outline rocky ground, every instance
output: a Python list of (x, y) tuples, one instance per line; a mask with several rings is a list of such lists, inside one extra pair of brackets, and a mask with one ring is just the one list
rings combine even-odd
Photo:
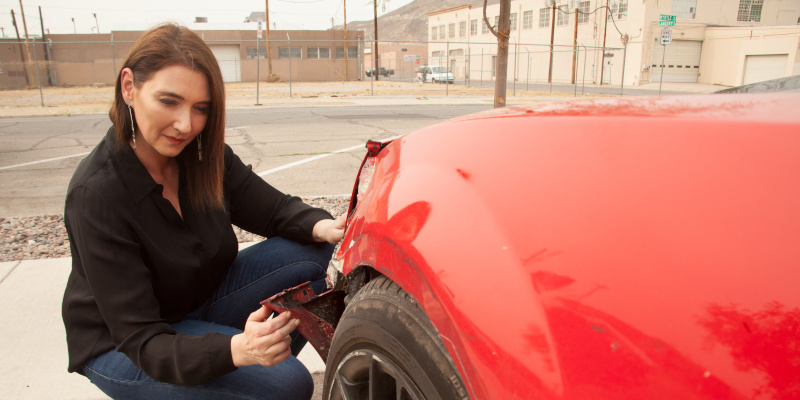
[[(70, 257), (70, 249), (62, 215), (38, 215), (40, 216), (16, 217), (10, 218), (0, 217), (0, 262), (66, 257)], [(303, 200), (310, 205), (328, 210), (332, 215), (336, 216), (346, 213), (350, 198), (340, 197), (303, 198)], [(263, 237), (244, 231), (234, 226), (239, 242), (262, 241)]]

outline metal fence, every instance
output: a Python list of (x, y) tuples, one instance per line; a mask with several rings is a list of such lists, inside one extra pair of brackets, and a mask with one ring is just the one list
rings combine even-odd
[[(497, 71), (497, 42), (409, 42), (350, 40), (287, 40), (206, 41), (218, 59), (225, 82), (249, 82), (279, 80), (286, 82), (343, 82), (376, 80), (410, 82), (419, 82), (421, 66), (437, 65), (446, 68), (453, 76), (456, 84), (472, 87), (493, 87)], [(113, 41), (72, 42), (49, 39), (43, 41), (34, 39), (27, 44), (13, 40), (0, 40), (0, 89), (113, 85), (120, 68), (134, 41)], [(520, 89), (542, 84), (592, 85), (597, 84), (621, 86), (626, 53), (624, 48), (596, 47), (581, 45), (555, 45), (536, 43), (512, 43), (509, 49), (507, 78), (510, 85)], [(376, 62), (374, 54), (380, 67), (379, 74), (373, 74)]]

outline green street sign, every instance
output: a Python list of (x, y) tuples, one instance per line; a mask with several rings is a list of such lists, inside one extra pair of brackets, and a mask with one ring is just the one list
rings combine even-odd
[(660, 21), (659, 22), (659, 26), (664, 27), (668, 26), (672, 26), (676, 25), (676, 21), (662, 20)]
[(660, 14), (660, 20), (663, 21), (676, 21), (676, 17), (677, 16), (673, 15)]

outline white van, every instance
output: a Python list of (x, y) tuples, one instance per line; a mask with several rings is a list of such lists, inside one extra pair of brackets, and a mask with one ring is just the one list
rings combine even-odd
[(454, 76), (452, 73), (448, 72), (446, 68), (441, 66), (420, 66), (417, 71), (417, 81), (425, 83), (431, 82), (434, 83), (445, 83), (454, 84)]

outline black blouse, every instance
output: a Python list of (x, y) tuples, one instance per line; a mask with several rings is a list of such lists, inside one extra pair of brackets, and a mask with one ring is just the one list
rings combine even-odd
[(298, 198), (283, 194), (254, 173), (226, 145), (225, 154), (224, 195), (227, 211), (197, 212), (190, 207), (183, 170), (180, 176), (179, 197), (183, 219), (162, 194), (163, 187), (154, 181), (128, 145), (117, 147), (113, 126), (104, 139), (78, 166), (69, 185), (64, 216), (72, 254), (72, 269), (64, 295), (62, 313), (67, 335), (70, 372), (82, 372), (83, 365), (93, 358), (113, 348), (124, 353), (151, 378), (165, 382), (181, 384), (197, 384), (235, 370), (230, 349), (230, 336), (210, 332), (200, 337), (176, 333), (169, 324), (179, 321), (208, 298), (218, 286), (237, 254), (238, 244), (231, 224), (266, 237), (280, 236), (302, 242), (310, 242), (313, 226), (320, 220), (333, 217), (325, 211), (306, 205)]

